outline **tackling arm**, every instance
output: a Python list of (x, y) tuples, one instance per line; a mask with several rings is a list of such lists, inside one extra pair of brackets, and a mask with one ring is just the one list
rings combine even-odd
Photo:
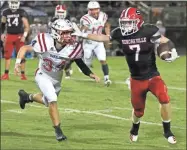
[(24, 59), (26, 52), (29, 52), (33, 50), (33, 47), (30, 45), (25, 45), (21, 47), (17, 55), (16, 64), (19, 63), (20, 64), (23, 59)]
[(75, 59), (75, 61), (77, 65), (85, 75), (89, 76), (91, 78), (95, 79), (97, 83), (98, 82), (101, 81), (99, 80), (101, 79), (94, 74), (92, 72), (83, 61), (80, 57), (79, 59)]

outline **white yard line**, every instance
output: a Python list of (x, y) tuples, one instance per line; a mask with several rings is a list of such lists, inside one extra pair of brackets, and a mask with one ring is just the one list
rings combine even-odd
[(20, 114), (24, 112), (22, 110), (14, 109), (10, 109), (6, 111), (16, 113)]
[[(177, 87), (169, 86), (168, 85), (168, 89), (177, 90), (182, 91), (186, 91), (186, 88)], [(77, 78), (72, 78), (74, 77), (70, 78), (73, 80), (82, 81), (95, 81), (92, 79), (87, 79), (79, 78), (81, 79)], [(125, 81), (113, 81), (113, 83), (118, 84), (126, 84)]]
[[(131, 119), (129, 118), (125, 118), (117, 116), (106, 114), (98, 112), (90, 111), (83, 111), (76, 109), (64, 108), (66, 109), (59, 108), (59, 110), (62, 110), (68, 113), (77, 113), (90, 114), (94, 115), (101, 116), (114, 119), (120, 120), (131, 121)], [(151, 122), (141, 121), (141, 123), (149, 125), (153, 125), (162, 126), (162, 124), (158, 123)], [(15, 104), (19, 104), (17, 103), (12, 101), (2, 100), (1, 99), (1, 103), (6, 103)], [(173, 128), (185, 130), (187, 129), (183, 127), (173, 126), (171, 127)], [(39, 107), (35, 105), (30, 105), (31, 107), (42, 108), (46, 108), (44, 107)]]

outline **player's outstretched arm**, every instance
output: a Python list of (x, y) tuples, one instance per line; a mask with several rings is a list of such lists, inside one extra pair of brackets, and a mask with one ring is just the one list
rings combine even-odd
[(96, 34), (90, 34), (82, 32), (80, 30), (76, 24), (74, 23), (73, 22), (73, 27), (75, 32), (70, 35), (72, 35), (80, 37), (87, 39), (88, 39), (100, 42), (106, 42), (110, 41), (110, 39), (109, 35), (99, 34), (100, 35)]
[(90, 77), (91, 78), (95, 79), (96, 82), (99, 82), (100, 80), (100, 78), (96, 75), (93, 73), (92, 72), (83, 61), (81, 58), (79, 59), (75, 59), (75, 61), (77, 65), (85, 75)]
[(29, 45), (25, 45), (21, 47), (17, 55), (17, 57), (14, 70), (15, 75), (19, 75), (21, 66), (21, 64), (24, 60), (25, 62), (25, 56), (26, 52), (32, 51), (33, 49), (33, 47)]

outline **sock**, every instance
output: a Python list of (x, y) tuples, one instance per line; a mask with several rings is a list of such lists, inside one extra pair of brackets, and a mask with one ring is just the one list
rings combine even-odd
[(60, 122), (59, 124), (55, 126), (56, 125), (52, 126), (56, 129), (59, 129), (60, 127)]
[(106, 65), (102, 65), (102, 69), (104, 74), (104, 76), (109, 75), (109, 71), (108, 64), (104, 64)]
[(25, 71), (21, 71), (21, 74), (25, 74)]
[(164, 121), (162, 122), (163, 124), (164, 133), (170, 132), (170, 120), (168, 121)]
[(140, 127), (140, 122), (137, 124), (133, 123), (132, 126), (132, 127), (130, 131), (130, 133), (134, 135), (138, 135), (139, 125)]
[(29, 101), (33, 102), (33, 94), (29, 94)]
[(8, 74), (9, 72), (9, 70), (5, 70), (5, 74)]

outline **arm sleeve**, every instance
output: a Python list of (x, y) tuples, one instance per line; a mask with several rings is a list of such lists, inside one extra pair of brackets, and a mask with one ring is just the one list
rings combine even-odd
[(75, 61), (77, 65), (85, 75), (90, 76), (88, 75), (92, 74), (92, 72), (83, 61), (81, 58), (79, 59), (75, 59)]
[(151, 27), (152, 36), (151, 36), (150, 40), (152, 43), (159, 44), (160, 42), (161, 35), (158, 28), (154, 25), (149, 26)]

